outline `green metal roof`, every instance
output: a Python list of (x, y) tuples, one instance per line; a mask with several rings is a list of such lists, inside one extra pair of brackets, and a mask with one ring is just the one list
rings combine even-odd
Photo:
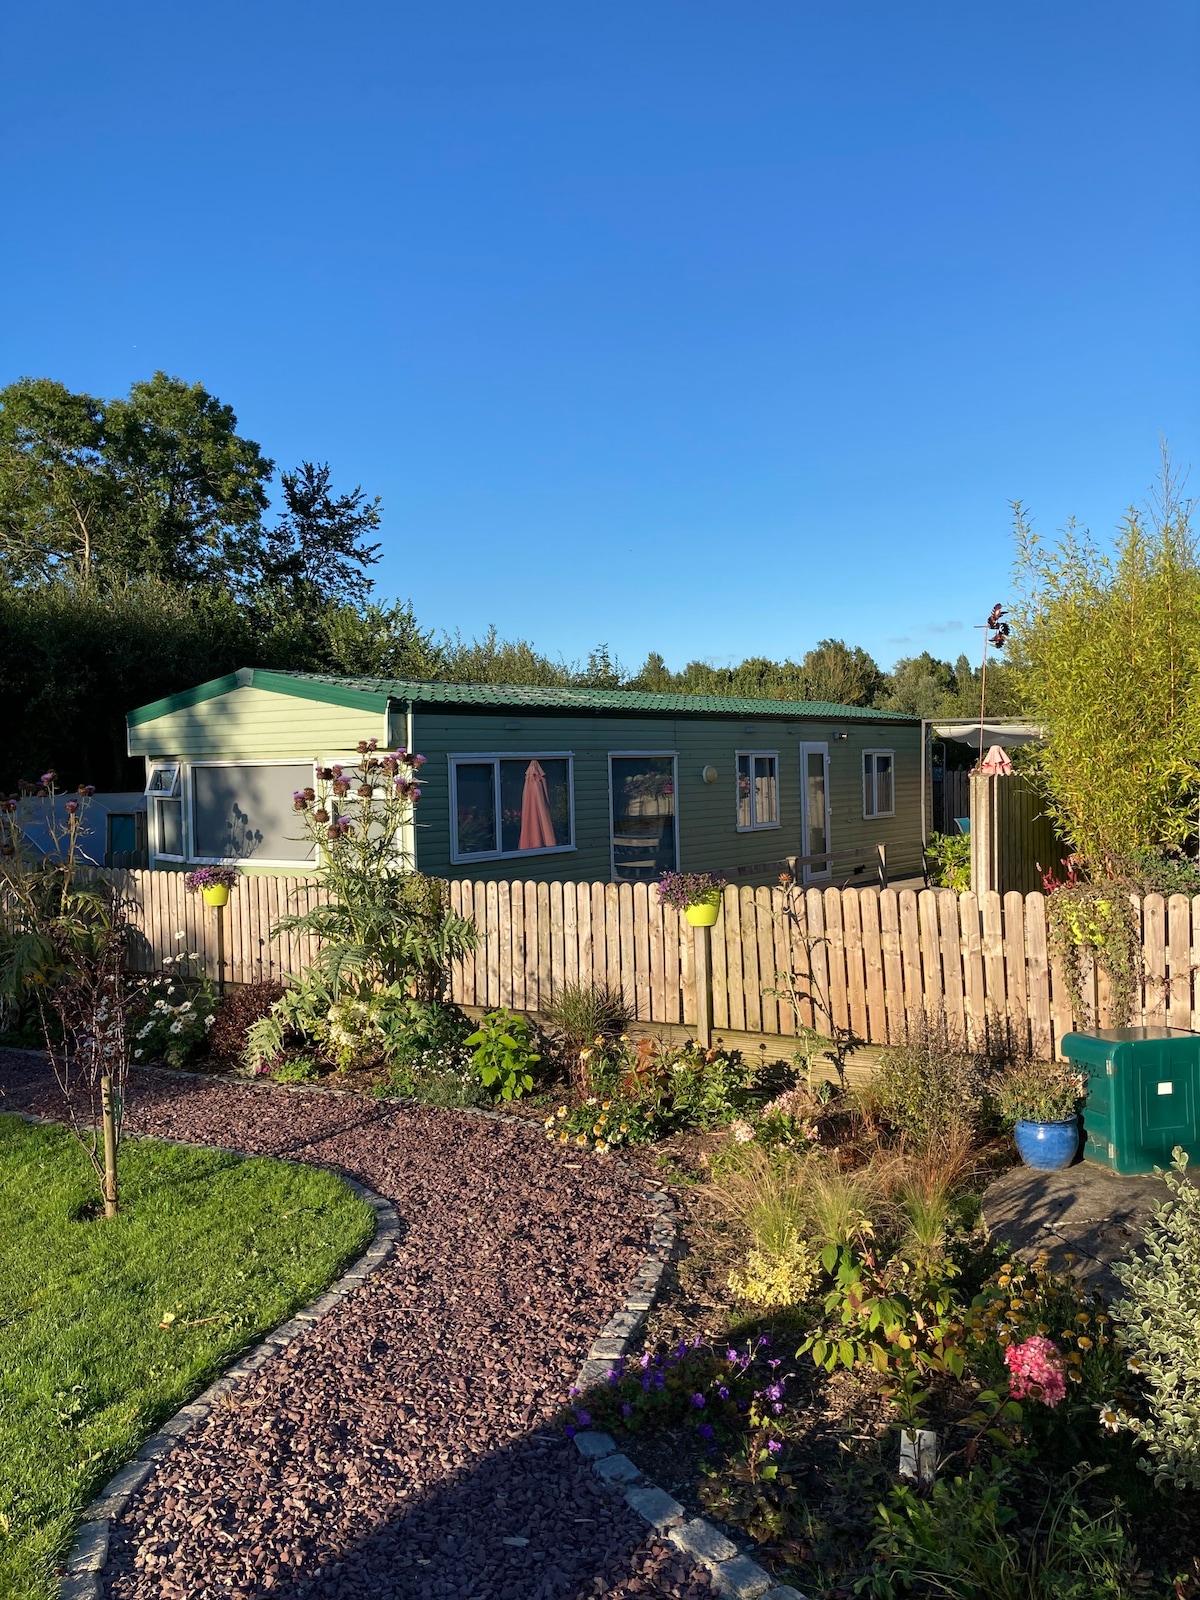
[(131, 711), (126, 722), (133, 727), (244, 686), (359, 709), (384, 708), (389, 700), (411, 701), (417, 704), (597, 713), (711, 716), (914, 723), (920, 719), (898, 713), (832, 703), (588, 688), (505, 685), (334, 676), (326, 674), (244, 669)]

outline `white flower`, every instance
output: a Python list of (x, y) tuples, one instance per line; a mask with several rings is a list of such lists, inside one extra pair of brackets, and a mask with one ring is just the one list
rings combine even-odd
[(155, 1001), (154, 1010), (160, 1012), (164, 1012), (170, 1009), (168, 1004), (164, 999), (160, 998)]
[(204, 1026), (207, 1028), (211, 1027), (215, 1022), (215, 1016), (211, 1014), (204, 1019)]
[(134, 1051), (134, 1058), (139, 1060), (142, 1056), (144, 1052), (140, 1049)]
[(182, 941), (186, 939), (186, 932), (182, 930), (176, 933), (175, 937), (177, 941)]
[(183, 1001), (177, 1009), (179, 1012), (184, 1013), (189, 1012), (192, 1008), (192, 1001)]
[(141, 1030), (139, 1030), (136, 1036), (139, 1040), (145, 1038), (151, 1032), (153, 1024), (148, 1022)]
[(182, 1032), (183, 1024), (178, 1018), (170, 1024), (169, 1031), (172, 1034), (176, 1035)]

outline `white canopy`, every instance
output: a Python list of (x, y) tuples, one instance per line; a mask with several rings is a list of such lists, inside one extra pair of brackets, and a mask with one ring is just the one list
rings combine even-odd
[[(1044, 741), (1045, 731), (1042, 725), (1007, 719), (986, 719), (983, 724), (983, 744), (985, 748), (998, 745), (1005, 749)], [(930, 721), (933, 738), (959, 742), (976, 749), (980, 748), (980, 720)]]

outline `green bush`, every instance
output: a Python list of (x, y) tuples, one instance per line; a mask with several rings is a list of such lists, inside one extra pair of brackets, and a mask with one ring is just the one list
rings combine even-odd
[(279, 1084), (289, 1084), (315, 1081), (320, 1075), (319, 1066), (308, 1057), (293, 1057), (285, 1061), (271, 1071), (270, 1076), (272, 1081)]
[(165, 974), (152, 977), (136, 992), (129, 1009), (127, 1023), (133, 1060), (139, 1062), (162, 1062), (175, 1069), (182, 1068), (206, 1050), (209, 1031), (214, 1023), (218, 1002), (214, 988), (206, 980), (192, 981)]
[(1068, 1121), (1077, 1115), (1082, 1092), (1078, 1076), (1061, 1062), (1031, 1060), (1018, 1063), (1003, 1074), (997, 1085), (997, 1105), (1006, 1123), (1011, 1126), (1019, 1121), (1040, 1122)]
[(949, 835), (934, 833), (930, 837), (926, 846), (926, 854), (934, 859), (936, 870), (930, 875), (936, 886), (950, 889), (960, 894), (969, 890), (971, 886), (971, 857), (970, 836), (965, 834)]
[(1138, 1420), (1122, 1410), (1118, 1420), (1138, 1433), (1149, 1457), (1138, 1462), (1159, 1483), (1169, 1482), (1184, 1488), (1200, 1489), (1200, 1190), (1186, 1179), (1187, 1156), (1180, 1146), (1173, 1151), (1173, 1170), (1165, 1176), (1172, 1197), (1158, 1205), (1144, 1230), (1144, 1253), (1113, 1268), (1126, 1293), (1110, 1309), (1131, 1368), (1142, 1376), (1148, 1391), (1149, 1418)]
[(954, 1600), (1132, 1600), (1137, 1560), (1115, 1512), (1093, 1519), (1080, 1503), (1076, 1486), (1084, 1473), (1046, 1501), (1031, 1538), (1021, 1538), (1013, 1524), (1016, 1514), (1006, 1497), (1007, 1478), (977, 1469), (967, 1477), (939, 1480), (927, 1500), (903, 1484), (895, 1488), (876, 1514), (877, 1531), (869, 1548), (874, 1560), (872, 1572), (857, 1584), (857, 1591), (888, 1600), (914, 1593)]
[(496, 1098), (508, 1101), (520, 1097), (534, 1088), (534, 1070), (541, 1062), (541, 1055), (534, 1050), (529, 1021), (504, 1008), (485, 1015), (478, 1029), (467, 1037), (464, 1044), (473, 1050), (473, 1062), (480, 1081)]
[(883, 1115), (918, 1151), (926, 1152), (955, 1137), (959, 1130), (982, 1131), (990, 1112), (990, 1088), (998, 1067), (989, 1054), (973, 1052), (951, 1038), (943, 1020), (932, 1023), (922, 1018), (912, 1025), (907, 1039), (882, 1051), (871, 1085), (872, 1096)]

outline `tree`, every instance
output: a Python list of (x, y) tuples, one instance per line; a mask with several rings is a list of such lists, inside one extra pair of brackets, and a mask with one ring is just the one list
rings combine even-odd
[(0, 573), (11, 582), (43, 578), (61, 570), (86, 580), (90, 576), (97, 537), (102, 535), (112, 496), (101, 450), (103, 410), (101, 402), (47, 379), (23, 379), (0, 390)]
[(804, 655), (801, 664), (807, 699), (846, 705), (872, 705), (885, 682), (885, 675), (871, 656), (859, 646), (850, 647), (841, 639), (824, 639)]
[(134, 383), (127, 398), (101, 401), (47, 379), (23, 379), (0, 390), (0, 559), (10, 581), (27, 581), (59, 573), (82, 581), (150, 574), (181, 583), (226, 583), (252, 566), (267, 501), (264, 486), (274, 468), (256, 443), (237, 434), (237, 416), (202, 387), (159, 372), (148, 382)]
[(674, 689), (674, 678), (660, 653), (651, 651), (640, 669), (629, 681), (627, 687), (645, 692), (668, 693)]
[(276, 526), (264, 534), (253, 575), (257, 585), (280, 596), (287, 607), (311, 613), (333, 602), (362, 607), (373, 585), (365, 569), (379, 561), (379, 544), (365, 544), (364, 538), (378, 530), (381, 520), (379, 497), (368, 503), (361, 487), (336, 497), (330, 489), (330, 465), (306, 462), (296, 471), (281, 474), (285, 509)]
[(1181, 500), (1166, 460), (1159, 490), (1148, 511), (1128, 510), (1110, 553), (1101, 550), (1086, 531), (1070, 525), (1054, 548), (1044, 546), (1019, 502), (1014, 507), (1021, 598), (1014, 632), (1032, 713), (1046, 724), (1048, 737), (1037, 758), (1057, 823), (1095, 870), (1103, 873), (1132, 852), (1180, 846), (1194, 836), (1200, 775), (1200, 570), (1189, 503)]
[[(892, 670), (886, 692), (880, 702), (884, 708), (913, 716), (932, 717), (958, 714), (958, 686), (952, 665), (926, 651), (917, 656), (898, 660)], [(977, 716), (978, 703), (974, 708)]]

